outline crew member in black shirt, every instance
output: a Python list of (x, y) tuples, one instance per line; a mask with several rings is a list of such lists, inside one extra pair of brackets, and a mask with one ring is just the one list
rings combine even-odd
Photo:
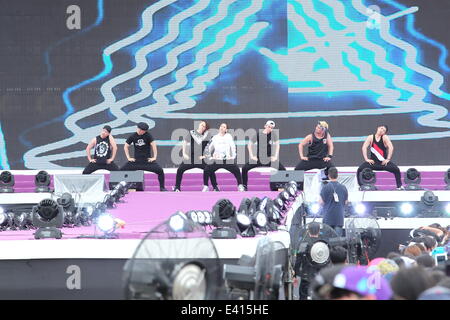
[[(305, 171), (313, 169), (322, 169), (326, 167), (325, 174), (328, 175), (328, 169), (333, 166), (332, 160), (334, 148), (332, 138), (328, 131), (328, 124), (324, 121), (319, 121), (317, 124), (313, 133), (306, 136), (299, 145), (299, 153), (301, 161), (296, 165), (295, 170), (303, 170)], [(303, 149), (305, 145), (308, 145), (308, 155), (306, 158), (303, 154)]]
[[(377, 127), (376, 133), (367, 137), (362, 147), (362, 152), (365, 162), (358, 167), (357, 174), (357, 179), (360, 186), (362, 185), (360, 174), (365, 168), (370, 168), (377, 171), (387, 171), (393, 173), (395, 177), (398, 190), (403, 190), (400, 171), (397, 165), (394, 164), (391, 160), (394, 149), (393, 145), (390, 139), (387, 135), (388, 128), (385, 124)], [(367, 149), (370, 148), (371, 153), (370, 160), (367, 155)]]
[[(174, 189), (175, 192), (179, 192), (181, 189), (181, 185), (182, 177), (185, 171), (189, 170), (194, 168), (205, 169), (206, 165), (205, 160), (204, 162), (205, 157), (203, 154), (206, 147), (208, 143), (211, 138), (208, 132), (209, 126), (206, 121), (200, 121), (197, 130), (190, 130), (189, 134), (184, 138), (183, 143), (183, 162), (177, 170), (176, 177), (176, 181)], [(212, 172), (210, 177), (213, 185), (217, 186), (216, 176), (214, 172)]]
[(343, 236), (344, 214), (345, 205), (347, 204), (348, 200), (348, 191), (346, 187), (342, 184), (337, 181), (338, 176), (338, 172), (335, 167), (331, 167), (328, 171), (328, 176), (330, 180), (327, 184), (322, 187), (320, 194), (320, 198), (319, 202), (323, 205), (322, 209), (323, 215), (323, 222), (333, 228), (336, 232), (339, 237)]
[[(161, 192), (162, 191), (168, 191), (165, 189), (164, 172), (160, 165), (156, 162), (157, 156), (157, 147), (152, 135), (148, 132), (149, 126), (143, 122), (138, 123), (136, 132), (129, 137), (124, 145), (124, 149), (128, 162), (120, 169), (123, 171), (131, 171), (140, 170), (149, 171), (157, 174)], [(134, 158), (129, 155), (129, 148), (132, 143), (134, 146)]]
[[(97, 170), (104, 169), (110, 171), (118, 171), (119, 167), (113, 162), (115, 158), (117, 151), (117, 145), (112, 135), (110, 134), (112, 129), (109, 125), (105, 125), (99, 135), (90, 141), (86, 148), (87, 156), (89, 163), (85, 169), (83, 170), (83, 174), (90, 174)], [(92, 159), (91, 152), (92, 147), (94, 150), (94, 156)]]
[[(242, 171), (243, 186), (247, 192), (248, 174), (249, 170), (259, 167), (263, 167), (276, 166), (278, 170), (287, 170), (279, 161), (279, 152), (280, 148), (278, 132), (273, 130), (275, 126), (274, 121), (270, 120), (264, 125), (264, 129), (259, 132), (250, 139), (248, 146), (250, 161), (243, 166)], [(256, 157), (253, 153), (253, 147), (256, 143)]]

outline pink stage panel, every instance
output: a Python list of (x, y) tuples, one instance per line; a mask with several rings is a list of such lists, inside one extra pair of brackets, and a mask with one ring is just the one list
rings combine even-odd
[[(130, 192), (123, 198), (121, 203), (118, 203), (116, 208), (108, 209), (108, 213), (126, 222), (125, 228), (117, 230), (120, 239), (139, 239), (144, 237), (146, 233), (159, 224), (167, 219), (174, 213), (179, 210), (185, 212), (191, 210), (206, 210), (211, 211), (215, 203), (220, 199), (225, 198), (231, 200), (236, 207), (239, 207), (241, 200), (245, 197), (249, 198), (254, 197), (262, 197), (267, 196), (273, 199), (278, 195), (278, 192), (263, 191), (253, 192), (155, 192), (149, 192)], [(35, 230), (9, 230), (0, 232), (0, 240), (35, 240), (33, 234)], [(94, 226), (81, 227), (67, 228), (62, 229), (64, 239), (76, 238), (81, 235), (94, 235)], [(37, 240), (40, 241), (48, 241), (46, 240)]]

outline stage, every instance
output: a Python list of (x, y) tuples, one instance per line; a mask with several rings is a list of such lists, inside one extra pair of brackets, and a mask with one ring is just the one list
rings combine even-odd
[[(268, 190), (270, 175), (265, 170), (253, 172), (249, 179), (254, 179), (252, 188), (257, 190), (242, 192), (232, 191), (210, 192), (191, 191), (173, 192), (146, 191), (157, 186), (155, 176), (151, 174), (145, 174), (145, 192), (130, 191), (114, 208), (106, 210), (108, 213), (126, 222), (124, 228), (116, 229), (117, 239), (89, 239), (85, 236), (102, 235), (93, 225), (62, 229), (63, 238), (59, 240), (53, 239), (35, 240), (33, 234), (36, 230), (6, 230), (0, 232), (0, 299), (123, 299), (123, 268), (127, 260), (132, 257), (138, 245), (150, 230), (167, 219), (177, 211), (202, 210), (212, 211), (214, 204), (221, 199), (230, 199), (237, 208), (243, 198), (262, 197), (266, 196), (273, 199), (278, 196), (279, 192)], [(306, 185), (304, 193), (299, 194), (286, 215), (286, 224), (279, 227), (279, 231), (259, 234), (252, 238), (222, 239), (212, 239), (221, 264), (234, 263), (243, 255), (254, 256), (259, 238), (267, 237), (283, 243), (287, 249), (290, 243), (289, 229), (292, 218), (298, 207), (309, 198)], [(448, 218), (391, 217), (393, 218), (376, 217), (382, 233), (382, 241), (376, 255), (383, 256), (392, 251), (397, 251), (399, 244), (407, 241), (411, 229), (437, 222), (446, 227), (450, 222)], [(355, 203), (360, 202), (379, 204), (395, 207), (400, 202), (419, 203), (424, 191), (382, 191), (350, 191), (349, 200)], [(33, 193), (30, 176), (18, 176), (18, 181), (28, 181), (28, 184), (19, 184), (15, 194), (0, 194), (0, 206), (6, 207), (16, 204), (31, 206), (43, 199), (56, 196), (49, 193)], [(235, 183), (230, 174), (219, 172), (218, 179), (222, 190), (232, 190), (236, 188)], [(199, 189), (200, 177), (197, 172), (183, 178), (183, 189)], [(433, 190), (441, 203), (450, 202), (450, 191)], [(72, 289), (69, 282), (76, 273), (80, 276), (80, 285)], [(166, 185), (170, 188), (174, 178), (173, 173), (169, 173)], [(104, 193), (89, 196), (101, 200), (108, 191), (104, 189)], [(211, 227), (205, 227), (205, 234), (211, 233)], [(306, 223), (311, 222), (313, 218), (307, 218)], [(107, 186), (108, 175), (104, 175)], [(312, 177), (316, 172), (307, 173)], [(315, 221), (322, 221), (319, 216)]]

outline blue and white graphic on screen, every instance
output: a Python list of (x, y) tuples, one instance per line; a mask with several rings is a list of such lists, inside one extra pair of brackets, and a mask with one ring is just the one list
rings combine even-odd
[[(266, 56), (274, 66), (268, 76), (274, 81), (284, 76), (288, 79), (289, 105), (288, 117), (322, 117), (375, 116), (393, 114), (415, 114), (417, 125), (435, 129), (430, 132), (401, 134), (390, 136), (395, 140), (402, 140), (449, 137), (450, 122), (446, 120), (448, 103), (450, 96), (443, 88), (445, 84), (444, 74), (450, 69), (445, 63), (448, 54), (447, 49), (441, 44), (422, 35), (414, 29), (414, 13), (421, 9), (416, 7), (407, 8), (393, 1), (379, 1), (380, 4), (387, 4), (393, 9), (391, 14), (383, 14), (377, 5), (365, 6), (361, 0), (344, 1), (324, 0), (303, 1), (299, 0), (287, 0), (288, 35), (288, 50), (287, 54), (272, 51), (266, 48), (261, 48), (260, 53)], [(415, 44), (419, 40), (439, 49), (439, 70), (434, 70), (421, 61), (420, 53)], [(399, 18), (406, 18), (407, 22), (404, 34), (397, 34), (395, 24)], [(358, 137), (333, 137), (335, 141), (363, 141), (366, 136)], [(363, 97), (364, 105), (353, 103), (355, 97)], [(289, 139), (286, 143), (298, 141), (298, 139)], [(324, 103), (320, 105), (320, 100), (325, 98)]]
[[(27, 167), (32, 168), (44, 165), (49, 169), (61, 167), (51, 161), (83, 157), (84, 151), (41, 155), (85, 141), (90, 137), (95, 136), (105, 123), (87, 126), (81, 125), (86, 118), (104, 114), (112, 121), (107, 122), (114, 130), (114, 134), (129, 133), (135, 130), (134, 126), (122, 126), (130, 122), (146, 121), (152, 129), (155, 125), (152, 117), (163, 118), (176, 111), (189, 109), (195, 107), (199, 96), (213, 86), (216, 79), (221, 76), (227, 77), (227, 67), (231, 66), (239, 56), (254, 50), (251, 46), (253, 42), (263, 35), (271, 23), (258, 19), (258, 13), (273, 2), (266, 0), (225, 0), (219, 1), (207, 0), (189, 1), (161, 0), (148, 7), (142, 14), (140, 29), (127, 37), (110, 45), (103, 50), (104, 69), (101, 73), (70, 88), (64, 92), (63, 98), (68, 110), (72, 110), (70, 93), (94, 81), (109, 78), (99, 88), (104, 101), (79, 111), (72, 113), (65, 118), (64, 125), (74, 134), (69, 138), (32, 149), (23, 156)], [(115, 76), (112, 55), (120, 50), (125, 50), (133, 54), (134, 68), (124, 73)], [(121, 94), (120, 98), (115, 94), (120, 86), (130, 81), (137, 81), (138, 91), (130, 95)], [(123, 143), (122, 139), (117, 139), (117, 143)], [(169, 145), (174, 143), (169, 140)]]
[[(64, 152), (96, 136), (104, 124), (109, 124), (114, 130), (114, 135), (129, 134), (135, 130), (134, 123), (145, 121), (154, 129), (156, 119), (286, 119), (328, 117), (342, 117), (349, 120), (358, 117), (392, 115), (400, 114), (417, 125), (417, 132), (401, 132), (390, 136), (392, 140), (432, 139), (450, 136), (448, 116), (449, 96), (446, 80), (450, 68), (446, 63), (448, 52), (444, 45), (420, 33), (414, 26), (414, 15), (421, 7), (406, 7), (393, 0), (364, 1), (358, 0), (289, 0), (285, 1), (261, 0), (159, 0), (148, 6), (138, 18), (139, 28), (124, 38), (109, 44), (99, 54), (103, 63), (102, 71), (85, 80), (67, 87), (61, 98), (67, 112), (57, 120), (62, 121), (72, 136), (31, 149), (23, 155), (26, 168), (61, 168), (55, 161), (86, 157), (84, 150)], [(220, 95), (219, 85), (232, 84), (240, 76), (239, 63), (250, 59), (263, 77), (258, 84), (265, 82), (285, 89), (288, 107), (275, 106), (268, 112), (250, 113), (240, 104), (238, 96), (223, 96), (219, 99), (235, 106), (235, 110), (199, 112), (195, 109), (205, 96), (212, 91)], [(100, 102), (90, 105), (74, 106), (71, 97), (76, 91), (94, 84), (98, 85), (101, 97)], [(125, 53), (131, 59), (130, 70), (117, 72), (116, 55)], [(367, 131), (358, 136), (332, 136), (335, 142), (364, 141)], [(429, 48), (438, 53), (435, 64), (431, 66), (425, 60), (421, 51)], [(281, 20), (287, 23), (287, 37), (271, 34)], [(282, 144), (297, 144), (303, 133), (292, 133), (290, 137), (280, 140)], [(102, 10), (103, 1), (98, 1), (98, 18), (91, 28), (99, 26), (107, 12)], [(160, 146), (174, 146), (177, 141), (157, 140)], [(124, 144), (124, 139), (117, 139), (117, 144)]]

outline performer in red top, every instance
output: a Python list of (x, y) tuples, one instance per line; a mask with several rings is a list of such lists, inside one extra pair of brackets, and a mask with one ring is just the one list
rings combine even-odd
[[(393, 173), (395, 177), (398, 191), (403, 189), (401, 179), (400, 169), (391, 160), (394, 149), (393, 145), (387, 134), (389, 128), (385, 125), (379, 125), (377, 129), (376, 133), (368, 136), (362, 147), (362, 152), (365, 162), (358, 167), (357, 174), (358, 183), (361, 187), (362, 183), (360, 177), (360, 173), (366, 168), (370, 168), (375, 171), (387, 171)], [(370, 146), (370, 160), (367, 155), (367, 151)]]

